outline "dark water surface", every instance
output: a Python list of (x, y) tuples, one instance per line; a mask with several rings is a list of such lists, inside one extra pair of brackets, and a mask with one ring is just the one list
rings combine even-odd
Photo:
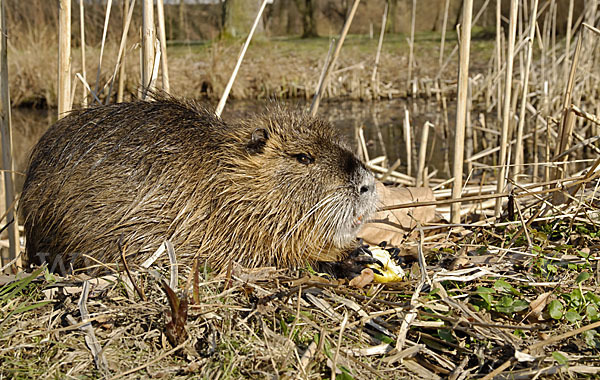
[[(447, 177), (447, 164), (448, 144), (442, 126), (442, 115), (436, 103), (427, 103), (423, 101), (408, 101), (399, 99), (374, 102), (347, 101), (323, 102), (319, 109), (318, 116), (332, 122), (353, 145), (357, 148), (356, 129), (364, 125), (364, 133), (370, 157), (374, 158), (385, 153), (392, 164), (398, 157), (402, 162), (400, 169), (406, 168), (406, 152), (403, 129), (405, 110), (409, 111), (412, 134), (413, 157), (417, 157), (422, 127), (428, 121), (436, 126), (429, 131), (428, 154), (428, 164), (431, 170), (438, 169), (437, 178)], [(26, 169), (29, 155), (34, 145), (50, 125), (56, 121), (56, 109), (17, 108), (12, 110), (13, 142), (13, 149), (16, 171), (23, 173)], [(251, 101), (231, 101), (226, 106), (222, 116), (226, 120), (234, 120), (238, 118), (245, 118), (254, 113), (263, 112), (269, 102)], [(307, 103), (303, 101), (286, 101), (287, 106), (298, 109), (307, 109)], [(22, 188), (23, 177), (17, 174), (16, 179), (17, 192)], [(413, 158), (413, 169), (417, 165)]]

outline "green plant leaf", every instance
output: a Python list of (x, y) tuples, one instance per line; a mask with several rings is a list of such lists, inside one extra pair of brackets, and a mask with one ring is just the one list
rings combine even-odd
[(595, 321), (599, 319), (600, 319), (599, 312), (598, 314), (598, 309), (595, 305), (591, 304), (588, 304), (586, 307), (586, 315), (590, 321), (594, 322)]
[(354, 380), (354, 376), (353, 378), (348, 372), (342, 371), (341, 373), (336, 375), (336, 380)]
[(494, 283), (494, 287), (496, 290), (505, 292), (510, 293), (514, 295), (519, 295), (520, 293), (511, 285), (505, 281), (501, 279), (499, 279)]
[(547, 309), (548, 311), (550, 316), (554, 319), (559, 320), (562, 318), (563, 314), (563, 307), (562, 303), (558, 300), (553, 300), (548, 304)]
[(577, 308), (579, 307), (585, 302), (584, 297), (580, 289), (576, 288), (571, 291), (568, 295), (569, 300), (569, 304), (573, 307)]
[(574, 310), (573, 309), (569, 309), (565, 314), (565, 316), (566, 320), (572, 323), (575, 323), (581, 320), (582, 318), (582, 316)]
[(42, 307), (53, 302), (55, 302), (51, 300), (45, 300), (47, 301), (43, 301), (36, 303), (28, 305), (25, 305), (25, 303), (20, 304), (17, 308), (13, 309), (0, 323), (0, 328), (2, 328), (7, 321), (13, 316), (17, 314), (23, 313), (37, 308)]
[(503, 296), (498, 303), (495, 308), (499, 312), (507, 314), (512, 314), (523, 310), (528, 309), (529, 305), (528, 303), (522, 300), (515, 300), (510, 296)]
[(577, 252), (579, 256), (580, 256), (585, 259), (588, 259), (591, 253), (589, 252), (586, 253), (578, 250)]
[(523, 300), (516, 300), (513, 303), (512, 307), (514, 312), (519, 312), (525, 310), (529, 308), (529, 303)]
[(3, 286), (0, 290), (0, 301), (9, 300), (30, 284), (42, 271), (46, 267), (42, 266), (33, 272), (29, 275), (23, 278), (10, 283)]
[(586, 292), (584, 296), (585, 299), (589, 302), (593, 303), (598, 306), (600, 306), (600, 296), (590, 292)]
[(483, 287), (477, 287), (476, 294), (480, 296), (490, 307), (492, 303), (492, 296), (495, 292), (495, 290), (491, 288)]
[(438, 329), (437, 332), (437, 334), (439, 338), (444, 340), (445, 341), (452, 343), (456, 342), (456, 341), (452, 334), (450, 330), (444, 329)]
[(567, 365), (568, 363), (568, 359), (562, 354), (558, 352), (554, 352), (553, 351), (552, 356), (560, 365)]
[(583, 272), (578, 275), (575, 281), (576, 281), (577, 284), (579, 284), (587, 280), (591, 277), (591, 275), (590, 273), (586, 271), (587, 272)]
[(506, 295), (500, 298), (499, 303), (498, 303), (500, 306), (509, 307), (513, 304), (514, 300), (514, 298)]
[(597, 332), (598, 331), (592, 330), (587, 330), (582, 334), (587, 345), (593, 348), (600, 348), (600, 337)]
[(41, 301), (36, 303), (24, 306), (20, 306), (19, 308), (15, 309), (15, 314), (23, 313), (34, 309), (42, 307), (54, 302), (53, 300), (44, 300), (46, 301)]

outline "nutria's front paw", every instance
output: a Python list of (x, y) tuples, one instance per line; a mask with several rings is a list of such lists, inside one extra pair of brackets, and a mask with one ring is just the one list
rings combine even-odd
[[(367, 245), (361, 245), (349, 253), (349, 254), (345, 259), (334, 262), (318, 262), (315, 269), (320, 272), (329, 274), (337, 278), (345, 278), (350, 280), (360, 275), (362, 271), (369, 265), (373, 264), (377, 264), (383, 268), (383, 264), (379, 260), (373, 257)], [(376, 273), (381, 274), (376, 268), (370, 268)]]

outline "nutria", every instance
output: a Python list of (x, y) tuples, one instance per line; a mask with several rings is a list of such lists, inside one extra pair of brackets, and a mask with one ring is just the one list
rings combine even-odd
[(30, 262), (46, 261), (62, 272), (85, 267), (88, 272), (98, 272), (98, 262), (110, 265), (120, 265), (122, 249), (130, 266), (145, 261), (167, 238), (172, 242), (180, 262), (196, 256), (214, 270), (223, 270), (231, 260), (247, 267), (269, 266), (286, 267), (343, 260), (356, 245), (356, 233), (362, 222), (375, 210), (376, 196), (373, 176), (347, 147), (329, 123), (275, 106), (266, 113), (238, 123), (227, 123), (193, 102), (162, 96), (155, 101), (139, 101), (95, 107), (74, 111), (50, 127), (33, 149), (20, 202), (26, 237), (26, 251)]

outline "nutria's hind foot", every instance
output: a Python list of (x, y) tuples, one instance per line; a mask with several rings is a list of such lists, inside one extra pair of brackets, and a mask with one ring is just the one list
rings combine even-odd
[[(350, 280), (360, 275), (362, 271), (370, 264), (376, 264), (383, 268), (384, 266), (381, 261), (373, 257), (367, 245), (359, 245), (356, 249), (352, 250), (345, 259), (333, 262), (317, 262), (315, 269), (319, 272), (329, 274), (337, 278), (344, 278)], [(375, 268), (371, 268), (376, 274), (381, 274), (381, 272)]]

